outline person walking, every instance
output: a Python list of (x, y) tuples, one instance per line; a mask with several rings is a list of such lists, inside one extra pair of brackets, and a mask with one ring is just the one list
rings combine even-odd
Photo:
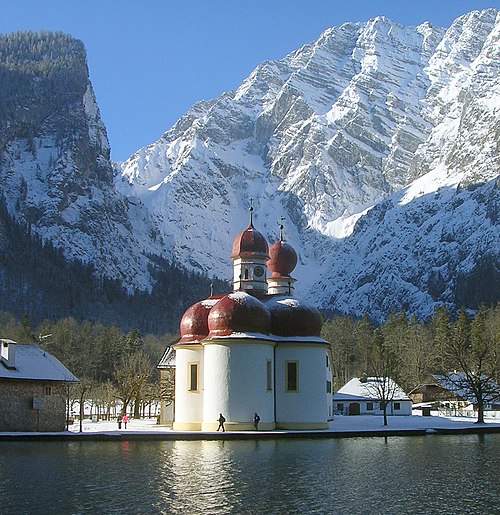
[(124, 425), (124, 428), (127, 429), (127, 424), (129, 421), (129, 419), (126, 413), (125, 413), (122, 418), (122, 421)]
[(254, 415), (253, 420), (255, 430), (258, 431), (258, 425), (260, 421), (260, 417), (255, 411)]
[(220, 412), (218, 420), (219, 424), (217, 431), (219, 431), (222, 427), (222, 431), (225, 432), (225, 429), (224, 424), (226, 420), (224, 416)]

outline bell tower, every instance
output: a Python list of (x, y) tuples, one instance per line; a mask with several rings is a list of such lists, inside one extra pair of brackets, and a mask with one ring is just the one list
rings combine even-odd
[(232, 251), (231, 258), (233, 261), (233, 287), (234, 291), (243, 290), (249, 293), (262, 294), (267, 294), (266, 267), (266, 262), (269, 258), (268, 251), (269, 253), (268, 245), (263, 235), (253, 227), (253, 206), (251, 203), (250, 210), (250, 222), (248, 227), (235, 238)]

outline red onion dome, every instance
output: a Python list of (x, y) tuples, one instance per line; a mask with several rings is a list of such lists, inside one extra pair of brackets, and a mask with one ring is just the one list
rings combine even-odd
[(268, 245), (266, 240), (262, 234), (254, 228), (251, 223), (247, 228), (236, 237), (233, 243), (231, 258), (234, 259), (238, 257), (251, 257), (257, 255), (264, 257), (268, 257)]
[(266, 264), (273, 277), (288, 276), (294, 269), (297, 263), (297, 254), (294, 248), (286, 242), (279, 240), (269, 248), (269, 254), (270, 258)]
[(312, 337), (310, 336), (319, 337), (321, 333), (322, 321), (319, 311), (313, 306), (309, 305), (304, 302), (294, 298), (282, 295), (274, 295), (265, 303), (271, 314), (271, 333), (278, 336), (291, 337)]
[(213, 306), (219, 301), (222, 296), (213, 296), (205, 300), (198, 302), (187, 309), (182, 318), (180, 324), (180, 333), (181, 337), (178, 343), (183, 344), (198, 342), (206, 338), (209, 332), (208, 325), (208, 319), (209, 313)]
[(265, 305), (254, 297), (243, 291), (238, 291), (227, 295), (218, 302), (211, 310), (208, 319), (209, 337), (226, 336), (236, 333), (252, 333), (269, 334), (270, 324), (270, 315)]

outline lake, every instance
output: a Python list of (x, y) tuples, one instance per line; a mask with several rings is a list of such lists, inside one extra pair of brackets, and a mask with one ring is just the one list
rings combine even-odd
[(243, 513), (430, 514), (445, 513), (462, 514), (500, 514), (500, 434), (481, 435), (356, 438), (316, 440), (189, 441), (141, 442), (0, 442), (0, 514), (160, 513)]

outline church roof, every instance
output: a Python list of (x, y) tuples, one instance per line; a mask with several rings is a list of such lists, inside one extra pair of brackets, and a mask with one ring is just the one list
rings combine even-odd
[[(267, 241), (261, 233), (254, 228), (252, 215), (253, 206), (250, 210), (250, 225), (236, 237), (234, 241), (231, 258), (269, 258), (266, 265), (272, 273), (274, 282), (278, 281), (278, 287), (271, 288), (269, 294), (265, 289), (261, 290), (252, 286), (223, 295), (214, 295), (189, 307), (184, 314), (180, 323), (180, 339), (175, 345), (201, 344), (204, 340), (223, 337), (252, 338), (258, 339), (265, 335), (274, 341), (283, 340), (301, 342), (325, 342), (321, 337), (322, 320), (319, 312), (315, 307), (291, 296), (291, 284), (296, 281), (289, 276), (297, 264), (297, 254), (291, 245), (283, 241), (282, 225), (280, 225), (280, 239), (269, 249)], [(288, 294), (281, 293), (286, 286), (281, 286), (280, 277), (289, 283)]]
[(285, 295), (271, 295), (265, 303), (271, 314), (271, 333), (281, 336), (315, 336), (319, 337), (321, 332), (322, 324), (321, 316), (318, 310), (314, 307), (296, 298)]
[(274, 243), (269, 249), (269, 254), (270, 258), (266, 264), (268, 268), (274, 277), (287, 276), (294, 270), (298, 259), (295, 249), (289, 244), (280, 239), (280, 240)]
[(239, 257), (249, 257), (258, 256), (267, 258), (269, 249), (267, 242), (263, 235), (253, 227), (252, 222), (245, 230), (238, 234), (233, 243), (231, 258), (235, 259)]
[(256, 298), (249, 294), (243, 291), (236, 291), (225, 296), (211, 309), (208, 318), (208, 323), (209, 331), (208, 338), (212, 337), (225, 336), (236, 333), (246, 333), (269, 334), (270, 326), (270, 314), (265, 305)]

